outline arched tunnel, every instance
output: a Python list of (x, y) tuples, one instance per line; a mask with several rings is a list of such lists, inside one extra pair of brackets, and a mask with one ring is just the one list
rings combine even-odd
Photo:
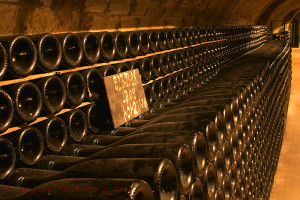
[(300, 166), (299, 133), (300, 95), (300, 0), (0, 0), (0, 82), (0, 200), (46, 199), (65, 200), (71, 199), (132, 200), (282, 200), (300, 199), (298, 188), (300, 181), (298, 170)]

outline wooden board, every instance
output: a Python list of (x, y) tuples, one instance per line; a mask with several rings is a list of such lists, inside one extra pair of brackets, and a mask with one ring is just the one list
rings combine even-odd
[(126, 122), (136, 117), (145, 112), (149, 110), (148, 106), (143, 87), (140, 75), (138, 69), (134, 69), (129, 71), (123, 72), (112, 76), (104, 77), (104, 83), (107, 95), (107, 97), (114, 127), (115, 128), (120, 126)]

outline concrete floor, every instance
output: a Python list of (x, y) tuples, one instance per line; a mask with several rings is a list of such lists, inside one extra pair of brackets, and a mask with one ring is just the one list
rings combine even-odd
[(293, 59), (292, 70), (292, 81), (291, 96), (289, 104), (289, 108), (288, 113), (286, 130), (283, 142), (277, 170), (274, 182), (270, 200), (300, 200), (300, 135), (300, 72), (300, 49), (293, 49), (292, 55)]

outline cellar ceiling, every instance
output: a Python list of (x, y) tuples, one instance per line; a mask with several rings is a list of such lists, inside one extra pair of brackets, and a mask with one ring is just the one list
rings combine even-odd
[(81, 31), (87, 30), (110, 29), (116, 29), (132, 27), (171, 26), (202, 26), (225, 25), (253, 25), (258, 24), (265, 25), (269, 25), (271, 20), (290, 20), (299, 13), (300, 5), (299, 0), (0, 0), (0, 15), (2, 19), (0, 22), (0, 34), (24, 34), (50, 32)]

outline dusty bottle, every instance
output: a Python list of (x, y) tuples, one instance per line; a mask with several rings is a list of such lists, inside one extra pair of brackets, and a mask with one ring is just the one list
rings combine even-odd
[(43, 104), (43, 109), (46, 113), (51, 114), (57, 113), (58, 112), (64, 107), (66, 99), (66, 89), (64, 84), (61, 79), (60, 79), (56, 76), (49, 76), (51, 77), (46, 77), (37, 81), (36, 84), (39, 88), (41, 92), (42, 96)]
[(168, 59), (167, 55), (163, 54), (160, 54), (159, 57), (159, 64), (161, 69), (160, 72), (161, 70), (161, 75), (165, 75), (170, 72), (169, 66)]
[(83, 111), (82, 111), (79, 109), (75, 109), (71, 111), (64, 114), (60, 116), (64, 121), (67, 127), (69, 141), (78, 143), (82, 141), (85, 137), (87, 134), (87, 118)]
[[(154, 191), (154, 195), (155, 199), (160, 199), (164, 200), (175, 199), (178, 191), (176, 169), (170, 160), (157, 158), (116, 158), (114, 159), (101, 159), (89, 161), (75, 165), (61, 172), (56, 171), (42, 170), (26, 168), (19, 168), (12, 173), (6, 181), (11, 185), (15, 185), (29, 187), (34, 187), (47, 182), (65, 178), (126, 178), (143, 179), (148, 182), (151, 187)], [(126, 166), (126, 173), (124, 173), (124, 168), (120, 166)]]
[(120, 32), (117, 32), (113, 33), (113, 34), (116, 46), (115, 49), (115, 59), (125, 59), (127, 57), (128, 53), (127, 38), (125, 34), (126, 33)]
[(30, 38), (34, 43), (36, 47), (37, 51), (38, 60), (37, 63), (37, 67), (43, 72), (47, 72), (54, 71), (58, 69), (61, 63), (62, 59), (62, 48), (60, 43), (56, 36), (51, 34), (34, 34), (36, 35), (31, 35)]
[(130, 31), (132, 32), (126, 32), (127, 38), (127, 43), (129, 55), (132, 57), (134, 57), (138, 56), (138, 55), (140, 51), (141, 45), (138, 34), (136, 32)]
[(155, 30), (151, 30), (150, 32), (149, 30), (149, 35), (150, 49), (153, 53), (154, 52), (158, 51), (159, 42), (158, 37), (158, 32)]
[(129, 66), (125, 63), (120, 63), (116, 65), (115, 64), (116, 71), (117, 73), (121, 73), (127, 71), (131, 70), (130, 69)]
[(154, 55), (156, 56), (153, 56), (149, 57), (150, 63), (151, 65), (152, 77), (155, 78), (159, 77), (161, 74), (161, 69), (158, 56)]
[(67, 127), (64, 121), (60, 118), (56, 116), (49, 118), (46, 120), (36, 124), (35, 127), (39, 129), (39, 130), (42, 134), (44, 138), (45, 150), (49, 153), (54, 153), (56, 154), (60, 152), (66, 144), (68, 135), (67, 128)]
[(42, 97), (41, 93), (39, 89), (36, 85), (29, 81), (26, 82), (18, 83), (10, 87), (9, 86), (8, 92), (15, 103), (14, 109), (15, 113), (15, 115), (14, 115), (17, 120), (21, 122), (28, 123), (32, 122), (38, 118), (40, 114), (42, 107)]
[(34, 127), (29, 126), (22, 129), (21, 130), (7, 135), (6, 138), (10, 139), (14, 146), (15, 147), (18, 160), (23, 164), (27, 165), (32, 165), (36, 163), (41, 157), (43, 153), (44, 147), (44, 142), (43, 137), (39, 130)]
[(152, 78), (151, 62), (150, 61), (148, 58), (142, 58), (144, 59), (140, 59), (140, 63), (139, 70), (142, 80), (143, 83), (148, 83)]
[(101, 130), (102, 124), (104, 120), (104, 114), (102, 110), (101, 111), (101, 106), (95, 103), (88, 105), (81, 108), (80, 108), (85, 114), (87, 118), (87, 126), (88, 132), (94, 134), (98, 134)]
[(67, 103), (71, 106), (77, 106), (81, 104), (84, 101), (86, 92), (86, 84), (83, 76), (78, 72), (71, 72), (62, 76), (61, 79), (63, 82), (65, 86), (66, 90)]
[(87, 32), (85, 33), (79, 33), (78, 35), (81, 39), (83, 51), (84, 64), (88, 65), (92, 65), (98, 62), (98, 61), (100, 57), (100, 42), (97, 36), (97, 35), (92, 32)]
[[(53, 181), (43, 184), (31, 189), (27, 188), (23, 188), (4, 185), (0, 185), (0, 199), (18, 200), (37, 199), (53, 199), (62, 200), (68, 198), (73, 199), (104, 199), (119, 200), (124, 199), (137, 200), (141, 198), (147, 200), (153, 200), (153, 193), (151, 188), (145, 181), (136, 179), (104, 178), (71, 178), (67, 179), (62, 179)], [(50, 188), (49, 192), (43, 192), (44, 188)], [(67, 198), (66, 195), (66, 192), (68, 192)], [(40, 191), (42, 192), (35, 192)]]
[(169, 49), (173, 49), (175, 47), (173, 34), (173, 30), (171, 29), (167, 30), (166, 31), (166, 47)]
[(204, 198), (204, 191), (203, 184), (202, 184), (200, 179), (196, 177), (194, 182), (191, 187), (190, 191), (185, 196), (187, 200), (203, 200)]
[(150, 40), (148, 32), (144, 31), (139, 31), (138, 33), (141, 46), (140, 47), (140, 55), (146, 55), (150, 50)]
[(14, 104), (11, 98), (4, 90), (0, 89), (0, 116), (1, 114), (0, 123), (0, 132), (3, 132), (7, 130), (10, 126), (12, 122), (14, 114)]
[(101, 101), (103, 92), (102, 91), (103, 88), (101, 87), (102, 81), (101, 83), (102, 77), (99, 71), (100, 70), (94, 69), (96, 68), (92, 68), (86, 70), (81, 73), (85, 81), (86, 87), (86, 92), (85, 97), (90, 101), (97, 102)]
[[(36, 66), (37, 58), (37, 52), (34, 43), (28, 37), (24, 36), (4, 36), (0, 38), (0, 41), (4, 47), (7, 53), (7, 56), (8, 70), (13, 77), (20, 78), (25, 77), (32, 74), (34, 71)], [(5, 70), (5, 63), (2, 64), (4, 64), (2, 68), (3, 69)], [(4, 57), (4, 63), (5, 61), (5, 55)], [(2, 48), (2, 52), (4, 52), (3, 50)]]
[(166, 33), (164, 29), (160, 29), (162, 30), (158, 30), (158, 45), (159, 49), (163, 51), (164, 50), (167, 48), (167, 38)]
[(109, 32), (99, 32), (101, 33), (96, 33), (97, 37), (98, 36), (100, 43), (100, 61), (104, 62), (108, 62), (114, 59), (115, 55), (116, 44), (115, 41), (114, 36)]
[(16, 153), (14, 147), (11, 142), (7, 139), (3, 137), (0, 136), (0, 145), (1, 149), (0, 154), (1, 165), (0, 176), (0, 180), (4, 180), (13, 170), (15, 166), (16, 162)]
[(61, 44), (62, 50), (62, 65), (67, 68), (74, 68), (78, 67), (81, 63), (83, 58), (83, 49), (81, 39), (75, 34), (71, 33), (68, 33), (64, 34), (57, 34), (55, 35), (59, 40)]

